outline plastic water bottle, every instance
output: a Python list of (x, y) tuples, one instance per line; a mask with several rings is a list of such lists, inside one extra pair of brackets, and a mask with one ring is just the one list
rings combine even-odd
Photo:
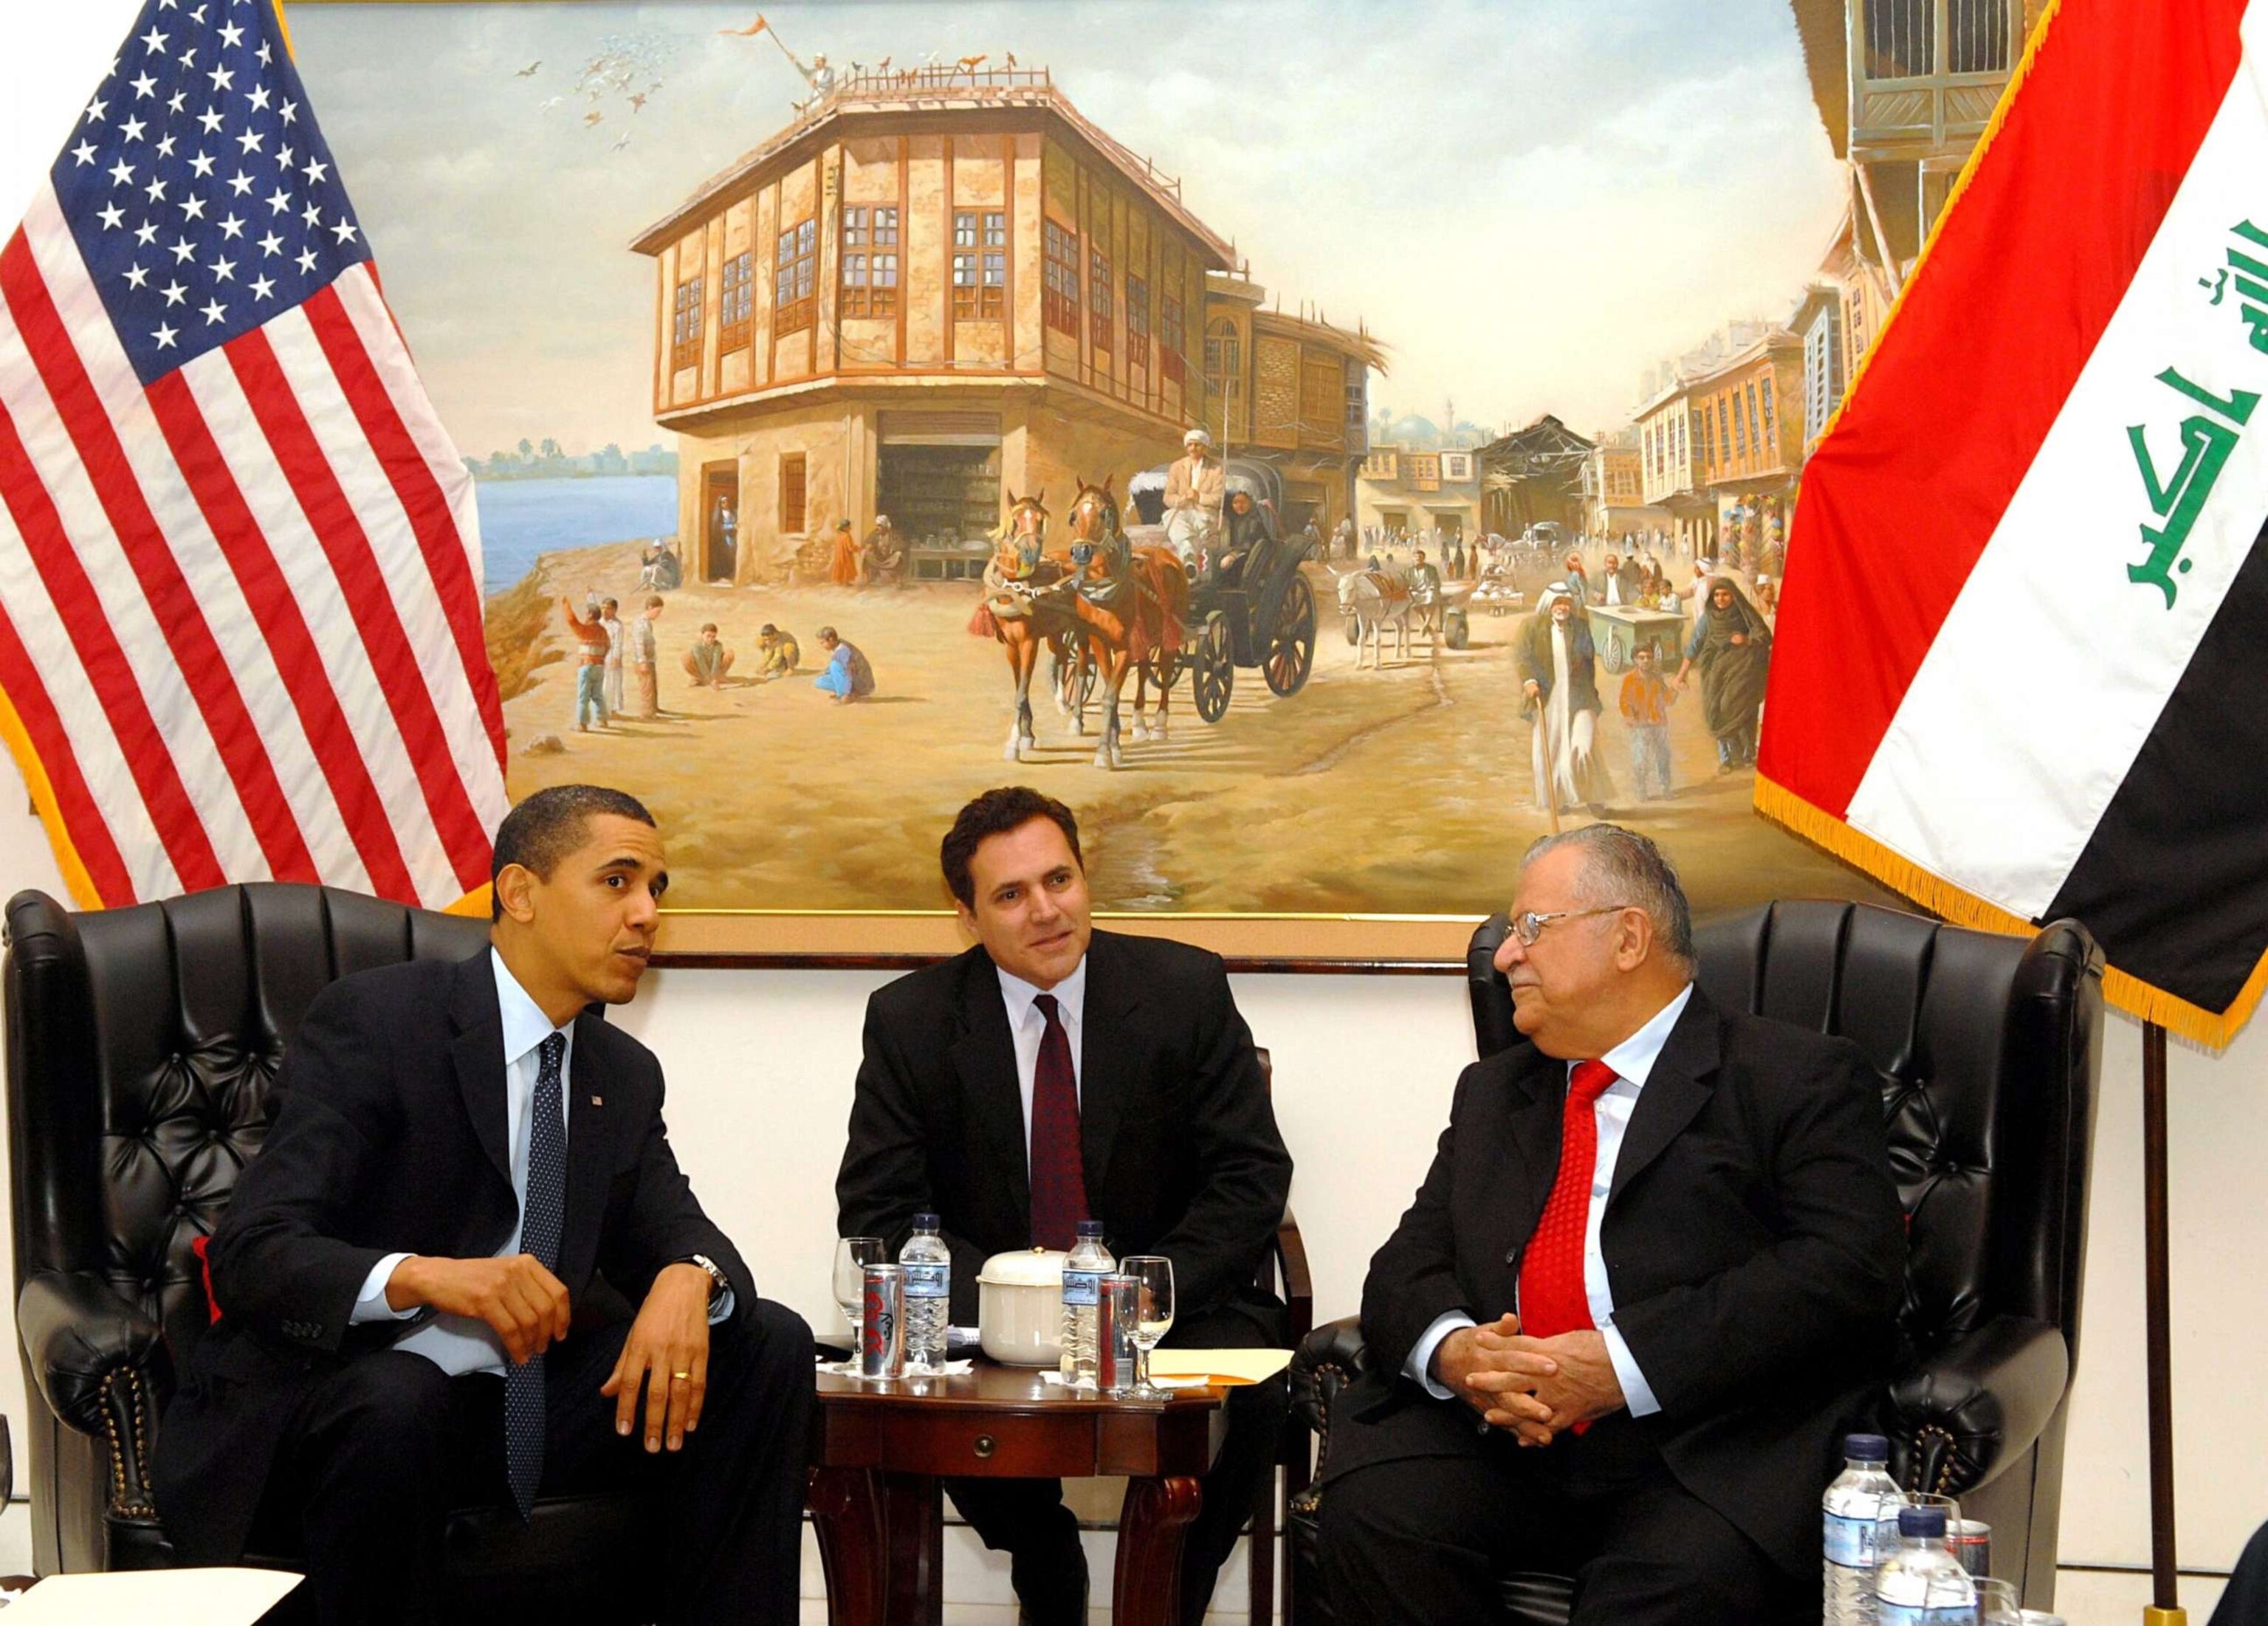
[(939, 1235), (939, 1217), (933, 1212), (916, 1215), (912, 1232), (898, 1258), (905, 1271), (906, 1357), (909, 1369), (941, 1370), (946, 1362), (946, 1329), (949, 1318), (951, 1261), (950, 1249)]
[(1974, 1582), (1946, 1545), (1946, 1512), (1940, 1507), (1904, 1507), (1898, 1513), (1899, 1545), (1886, 1556), (1875, 1574), (1875, 1626), (1979, 1626), (1979, 1608)]
[(1888, 1471), (1889, 1441), (1880, 1434), (1853, 1434), (1845, 1438), (1845, 1469), (1829, 1487), (1823, 1497), (1824, 1626), (1868, 1626), (1874, 1620), (1874, 1571), (1878, 1563), (1876, 1528), (1882, 1508), (1896, 1505), (1898, 1489)]
[(1101, 1278), (1116, 1269), (1116, 1261), (1103, 1242), (1104, 1225), (1099, 1221), (1079, 1221), (1076, 1244), (1067, 1258), (1062, 1281), (1063, 1313), (1059, 1372), (1064, 1385), (1092, 1389), (1097, 1386), (1099, 1305)]

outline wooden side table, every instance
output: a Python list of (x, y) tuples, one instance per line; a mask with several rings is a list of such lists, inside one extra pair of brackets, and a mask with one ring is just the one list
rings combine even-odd
[(1181, 1391), (1166, 1402), (1140, 1402), (1071, 1395), (1042, 1381), (1038, 1371), (979, 1363), (968, 1376), (880, 1383), (820, 1374), (810, 1498), (826, 1573), (831, 1626), (937, 1626), (942, 1616), (940, 1478), (1127, 1476), (1113, 1587), (1113, 1620), (1145, 1626), (1171, 1626), (1179, 1615), (1181, 1543), (1200, 1503), (1199, 1479), (1211, 1463), (1212, 1427), (1224, 1392), (1210, 1387)]

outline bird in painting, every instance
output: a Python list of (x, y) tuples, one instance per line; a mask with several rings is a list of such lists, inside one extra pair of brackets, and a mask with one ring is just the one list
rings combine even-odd
[(513, 77), (526, 77), (534, 76), (541, 66), (541, 59), (537, 59), (516, 73)]
[(584, 121), (587, 127), (594, 127), (602, 121), (604, 116), (602, 112), (595, 109), (585, 114)]

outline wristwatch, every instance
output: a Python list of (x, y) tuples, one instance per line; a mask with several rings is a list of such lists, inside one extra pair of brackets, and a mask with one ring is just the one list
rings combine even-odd
[(696, 1254), (680, 1262), (691, 1263), (703, 1269), (711, 1279), (708, 1302), (712, 1307), (720, 1297), (731, 1288), (729, 1279), (718, 1266), (706, 1255)]

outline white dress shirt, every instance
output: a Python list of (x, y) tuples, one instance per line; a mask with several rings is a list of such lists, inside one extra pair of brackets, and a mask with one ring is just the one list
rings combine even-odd
[[(1616, 1079), (1594, 1102), (1597, 1144), (1585, 1226), (1584, 1278), (1587, 1301), (1594, 1327), (1600, 1331), (1631, 1416), (1648, 1416), (1661, 1409), (1614, 1321), (1614, 1306), (1607, 1267), (1601, 1248), (1602, 1225), (1624, 1136), (1645, 1085), (1672, 1029), (1690, 1002), (1693, 987), (1690, 983), (1627, 1039), (1599, 1058), (1616, 1074)], [(1403, 1372), (1438, 1399), (1454, 1399), (1452, 1390), (1432, 1377), (1430, 1369), (1436, 1348), (1452, 1332), (1475, 1324), (1469, 1313), (1459, 1309), (1440, 1315), (1413, 1347)]]
[[(561, 1104), (563, 1147), (571, 1115), (566, 1082), (571, 1076), (573, 1020), (556, 1027), (507, 969), (499, 952), (491, 947), (490, 955), (501, 1019), (511, 1176), (517, 1203), (525, 1213), (534, 1091), (541, 1066), (540, 1048), (554, 1032), (563, 1036)], [(425, 1356), (449, 1375), (504, 1372), (510, 1360), (501, 1338), (487, 1323), (474, 1318), (440, 1313), (395, 1343), (393, 1348)], [(397, 1251), (380, 1260), (367, 1277), (350, 1318), (351, 1323), (414, 1318), (418, 1308), (395, 1310), (387, 1301), (386, 1290), (393, 1272), (409, 1254)], [(493, 1256), (509, 1257), (520, 1253), (521, 1221), (516, 1220)], [(709, 1319), (712, 1326), (731, 1313), (733, 1300), (729, 1286), (712, 1303)]]
[(1057, 1003), (1071, 1055), (1075, 1095), (1079, 1095), (1083, 1078), (1082, 1043), (1084, 990), (1087, 961), (1084, 955), (1074, 970), (1050, 990), (1042, 990), (996, 967), (1015, 1052), (1028, 1168), (1036, 1063), (1047, 1019), (1033, 1003), (1042, 992), (1051, 993)]

